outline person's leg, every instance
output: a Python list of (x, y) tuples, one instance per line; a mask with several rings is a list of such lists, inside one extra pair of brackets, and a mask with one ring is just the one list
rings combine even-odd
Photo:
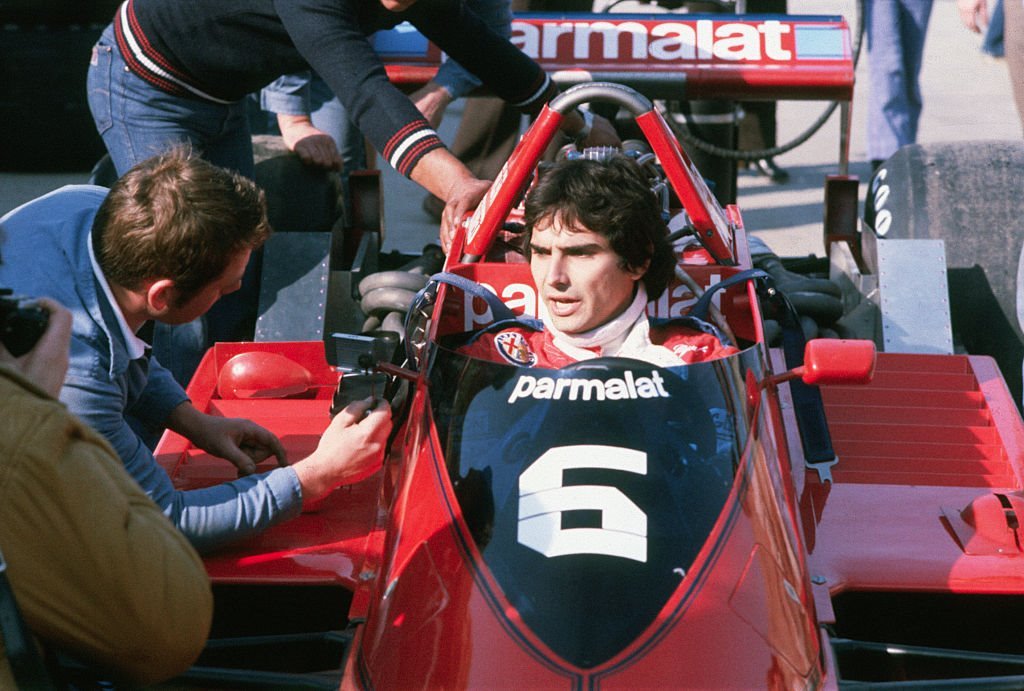
[(1024, 0), (1006, 0), (1004, 6), (1005, 29), (1004, 33), (1005, 57), (1009, 73), (1016, 105), (1023, 129), (1024, 127)]
[(157, 127), (155, 117), (152, 126), (135, 126), (135, 118), (147, 120), (149, 103), (160, 99), (161, 92), (128, 71), (114, 40), (112, 26), (108, 26), (94, 48), (87, 76), (87, 89), (88, 101), (97, 129), (105, 144), (119, 176), (124, 174), (129, 168), (176, 143), (188, 141), (188, 135), (182, 130), (172, 132), (163, 127)]
[(865, 0), (865, 19), (869, 65), (869, 95), (867, 108), (868, 156), (874, 164), (882, 162), (902, 146), (914, 142), (922, 103), (917, 79), (922, 61), (924, 37), (931, 6), (930, 0), (909, 0), (901, 4), (893, 0)]
[(1004, 15), (1003, 0), (996, 0), (992, 7), (988, 26), (985, 32), (981, 48), (982, 52), (993, 57), (1001, 58), (1005, 56), (1004, 37)]
[[(203, 158), (218, 166), (235, 171), (250, 179), (254, 179), (255, 175), (251, 131), (249, 125), (248, 107), (244, 99), (203, 114), (202, 121), (209, 123), (202, 128), (193, 129), (191, 136), (202, 141), (198, 149)], [(191, 118), (196, 109), (192, 109), (189, 114)], [(207, 104), (202, 104), (203, 110), (207, 110)]]
[(897, 136), (885, 114), (886, 107), (895, 102), (901, 91), (898, 87), (900, 59), (897, 44), (892, 35), (896, 22), (895, 5), (889, 0), (864, 0), (865, 37), (868, 54), (867, 150), (867, 154), (873, 165), (888, 158), (897, 148)]
[(343, 176), (346, 176), (354, 170), (366, 168), (366, 150), (363, 136), (351, 121), (343, 106), (323, 79), (314, 73), (310, 83), (310, 100), (312, 124), (318, 129), (328, 134), (334, 139), (343, 160)]
[(482, 178), (493, 179), (511, 154), (519, 138), (521, 128), (522, 114), (514, 108), (509, 107), (500, 99), (493, 97), (475, 97), (467, 100), (463, 117), (452, 146), (452, 152), (469, 167), (474, 174)]
[(900, 24), (900, 38), (903, 49), (907, 112), (908, 118), (905, 142), (901, 141), (900, 146), (916, 142), (919, 122), (923, 106), (923, 101), (920, 85), (920, 73), (923, 63), (924, 46), (933, 0), (903, 0), (903, 11)]
[(317, 73), (312, 73), (310, 83), (310, 116), (313, 126), (331, 136), (335, 142), (342, 160), (341, 179), (345, 213), (351, 217), (351, 196), (349, 190), (348, 178), (353, 171), (366, 169), (368, 164), (365, 139), (361, 132), (351, 121), (344, 107), (323, 79)]
[(252, 176), (252, 153), (244, 102), (228, 105), (178, 97), (161, 91), (128, 70), (114, 40), (112, 27), (108, 26), (95, 47), (87, 77), (88, 100), (95, 123), (119, 175), (134, 165), (177, 144), (188, 144), (205, 158), (218, 165)]

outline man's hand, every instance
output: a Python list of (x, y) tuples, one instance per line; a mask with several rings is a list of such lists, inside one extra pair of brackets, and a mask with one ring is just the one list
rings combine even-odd
[(975, 33), (980, 33), (989, 23), (987, 0), (957, 0), (957, 5), (961, 20), (964, 26)]
[(422, 157), (410, 174), (411, 179), (445, 202), (440, 233), (440, 240), (445, 253), (449, 252), (455, 230), (465, 213), (475, 208), (486, 193), (492, 183), (478, 178), (447, 149), (433, 149)]
[(54, 398), (58, 397), (67, 372), (72, 322), (71, 313), (57, 302), (47, 298), (39, 298), (34, 303), (49, 313), (47, 328), (33, 348), (27, 353), (15, 359), (0, 345), (0, 361), (11, 365), (27, 379)]
[(195, 445), (211, 454), (229, 461), (237, 467), (239, 476), (250, 475), (256, 471), (256, 464), (271, 456), (276, 456), (279, 467), (288, 465), (287, 455), (279, 440), (274, 434), (250, 420), (207, 415), (197, 410), (191, 403), (186, 401), (175, 408), (168, 417), (168, 427), (190, 440)]
[(465, 214), (475, 208), (483, 198), (491, 186), (491, 182), (487, 180), (473, 179), (466, 181), (451, 191), (442, 214), (442, 219), (440, 231), (440, 241), (445, 255), (449, 252), (455, 233)]
[(386, 442), (392, 427), (389, 404), (383, 400), (365, 399), (351, 403), (336, 415), (322, 436), (316, 450), (309, 456), (293, 466), (301, 486), (304, 504), (315, 502), (340, 485), (356, 483), (369, 477), (381, 467)]
[(412, 102), (435, 130), (440, 126), (447, 106), (453, 101), (452, 96), (446, 88), (430, 80), (429, 82), (409, 96)]
[(309, 117), (304, 115), (292, 115), (278, 114), (277, 118), (284, 142), (287, 148), (296, 153), (304, 164), (331, 170), (341, 170), (343, 161), (335, 142), (330, 136), (313, 126)]

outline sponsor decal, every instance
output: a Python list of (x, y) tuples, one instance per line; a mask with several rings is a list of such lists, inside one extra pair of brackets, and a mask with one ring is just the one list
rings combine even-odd
[[(515, 312), (535, 318), (539, 313), (539, 296), (537, 290), (531, 285), (524, 283), (510, 283), (499, 289), (484, 281), (480, 281), (482, 286), (499, 296), (506, 305)], [(682, 284), (678, 284), (663, 292), (658, 299), (647, 303), (647, 315), (654, 318), (673, 318), (686, 315), (696, 300), (689, 288)], [(492, 323), (494, 318), (485, 301), (465, 292), (463, 299), (462, 330), (472, 330)], [(719, 274), (711, 274), (705, 289), (718, 283), (722, 279)], [(712, 298), (715, 306), (720, 307), (721, 293)]]
[[(639, 450), (601, 445), (575, 445), (550, 448), (527, 468), (519, 477), (519, 512), (518, 539), (519, 543), (549, 558), (571, 555), (603, 555), (628, 559), (643, 563), (647, 562), (648, 518), (642, 509), (617, 487), (605, 485), (565, 485), (566, 470), (583, 468), (610, 469), (642, 475), (647, 475), (647, 455)], [(599, 512), (600, 526), (585, 528), (563, 528), (563, 515), (581, 510)]]
[(686, 357), (695, 354), (707, 354), (710, 350), (710, 346), (706, 344), (680, 343), (675, 345), (671, 348), (674, 354), (685, 361)]
[(521, 333), (508, 331), (500, 333), (494, 339), (495, 348), (502, 358), (514, 365), (530, 367), (534, 365), (537, 360), (536, 356), (532, 351), (525, 337)]
[(774, 20), (754, 23), (702, 21), (641, 21), (547, 22), (534, 24), (523, 21), (513, 21), (511, 42), (532, 58), (543, 62), (556, 59), (570, 59), (576, 62), (601, 61), (660, 61), (665, 62), (718, 60), (732, 62), (789, 61), (793, 60), (793, 26)]
[(656, 370), (652, 370), (649, 377), (636, 375), (631, 371), (626, 371), (620, 379), (616, 377), (605, 379), (539, 377), (528, 375), (520, 375), (508, 400), (510, 404), (520, 399), (529, 398), (540, 400), (598, 400), (629, 400), (657, 398), (669, 398), (670, 394), (665, 389), (663, 377)]
[(874, 231), (877, 236), (884, 238), (888, 233), (892, 223), (893, 217), (892, 211), (885, 207), (890, 194), (890, 187), (886, 182), (888, 171), (884, 166), (878, 170), (872, 185), (874, 208), (875, 208)]

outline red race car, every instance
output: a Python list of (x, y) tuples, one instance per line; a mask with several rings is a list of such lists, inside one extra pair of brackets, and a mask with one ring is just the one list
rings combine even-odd
[[(219, 344), (208, 353), (188, 390), (196, 406), (211, 413), (252, 418), (275, 432), (295, 458), (311, 451), (329, 418), (332, 401), (370, 389), (392, 400), (396, 426), (383, 472), (337, 492), (300, 517), (206, 558), (218, 605), (208, 650), (181, 682), (211, 687), (326, 688), (851, 688), (878, 682), (1007, 688), (1024, 684), (1019, 621), (1024, 612), (1024, 558), (1020, 535), (1023, 423), (995, 362), (984, 356), (877, 351), (875, 340), (805, 338), (794, 306), (769, 273), (754, 268), (739, 208), (718, 203), (653, 101), (627, 85), (589, 81), (566, 90), (545, 108), (456, 240), (442, 272), (428, 279), (409, 307), (400, 344), (377, 334), (332, 334), (324, 341)], [(493, 253), (496, 238), (517, 226), (517, 206), (565, 112), (585, 102), (610, 104), (629, 114), (646, 143), (633, 145), (681, 233), (677, 277), (662, 300), (647, 307), (652, 317), (701, 316), (729, 335), (736, 353), (698, 364), (664, 367), (622, 358), (602, 358), (555, 370), (475, 359), (458, 347), (505, 312), (536, 315), (537, 295), (527, 264)], [(197, 487), (231, 478), (232, 467), (168, 433), (157, 454), (180, 488)], [(836, 275), (859, 288), (868, 285), (877, 256), (892, 257), (883, 240), (858, 242), (832, 215)], [(698, 28), (700, 18), (684, 20), (719, 41), (776, 36), (779, 50), (798, 53), (793, 34), (842, 21), (790, 18), (758, 33), (758, 20)], [(820, 62), (818, 75), (832, 98), (853, 90), (849, 43), (840, 41), (840, 56)], [(724, 69), (727, 84), (783, 82), (785, 70)], [(225, 373), (238, 356), (261, 361), (256, 378), (240, 383)], [(793, 68), (794, 92), (814, 87), (815, 70)]]

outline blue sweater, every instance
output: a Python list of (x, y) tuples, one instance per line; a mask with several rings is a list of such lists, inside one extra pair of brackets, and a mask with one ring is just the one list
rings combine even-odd
[(0, 231), (5, 238), (0, 245), (0, 286), (13, 288), (16, 294), (52, 298), (67, 307), (74, 316), (68, 373), (59, 399), (110, 442), (130, 474), (197, 549), (204, 550), (259, 532), (271, 525), (300, 514), (302, 501), (298, 478), (292, 468), (282, 468), (204, 489), (187, 491), (175, 490), (169, 477), (128, 422), (128, 415), (150, 427), (162, 428), (171, 410), (188, 399), (184, 390), (155, 358), (130, 359), (117, 317), (93, 271), (87, 241), (97, 211), (107, 192), (104, 187), (70, 185), (24, 205), (0, 219)]

